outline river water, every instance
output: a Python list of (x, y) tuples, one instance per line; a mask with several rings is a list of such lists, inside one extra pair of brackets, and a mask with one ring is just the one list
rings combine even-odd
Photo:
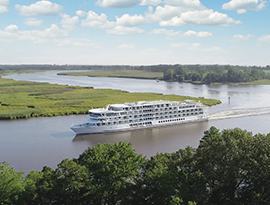
[(195, 85), (187, 83), (169, 82), (150, 80), (81, 77), (65, 76), (57, 75), (57, 71), (19, 74), (8, 75), (3, 77), (13, 79), (69, 85), (90, 86), (97, 88), (107, 88), (125, 90), (131, 92), (153, 92), (167, 94), (171, 94), (220, 99), (222, 104), (210, 108), (210, 120), (206, 122), (201, 122), (149, 129), (107, 134), (88, 135), (76, 136), (68, 127), (73, 123), (82, 123), (87, 116), (85, 115), (54, 117), (50, 118), (36, 118), (24, 120), (8, 121), (0, 121), (0, 162), (7, 161), (17, 171), (23, 171), (28, 172), (33, 169), (40, 170), (45, 166), (49, 166), (55, 168), (64, 158), (76, 158), (86, 149), (99, 143), (112, 143), (122, 141), (132, 142), (134, 149), (145, 156), (149, 157), (159, 152), (174, 152), (181, 148), (188, 146), (197, 147), (204, 131), (215, 125), (218, 129), (229, 129), (237, 127), (253, 132), (253, 134), (260, 133), (266, 134), (270, 132), (270, 107), (269, 103), (270, 95), (270, 86), (266, 85)]

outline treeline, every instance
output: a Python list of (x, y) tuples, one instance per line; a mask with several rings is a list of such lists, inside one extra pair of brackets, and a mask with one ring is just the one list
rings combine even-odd
[(0, 65), (0, 71), (11, 70), (98, 70), (143, 70), (151, 72), (163, 72), (169, 69), (175, 69), (180, 67), (188, 71), (195, 71), (199, 73), (205, 73), (211, 71), (218, 72), (216, 73), (222, 72), (231, 68), (246, 70), (247, 69), (270, 70), (269, 64), (265, 67), (257, 66), (250, 66), (228, 65), (220, 65), (216, 64), (212, 65), (202, 65), (198, 64), (190, 65), (179, 64), (171, 65), (173, 64), (147, 65), (136, 66), (130, 65), (76, 65), (68, 64), (64, 65), (50, 64), (23, 64), (19, 65)]
[(239, 68), (227, 66), (222, 67), (218, 66), (219, 67), (213, 67), (213, 69), (209, 69), (207, 70), (199, 67), (196, 69), (191, 70), (189, 69), (183, 68), (181, 66), (165, 70), (163, 74), (163, 80), (172, 80), (182, 82), (196, 82), (209, 84), (214, 83), (230, 83), (247, 82), (259, 80), (264, 79), (270, 79), (270, 73), (264, 71), (264, 70), (257, 68)]
[(112, 144), (100, 144), (83, 152), (77, 159), (64, 159), (55, 170), (45, 166), (42, 171), (32, 171), (24, 177), (22, 172), (16, 172), (5, 162), (0, 164), (0, 204), (62, 204), (77, 204), (104, 204), (112, 205), (133, 204), (140, 205), (149, 204), (166, 205), (195, 204), (199, 205), (234, 204), (241, 205), (270, 204), (270, 135), (257, 134), (253, 136), (250, 132), (244, 131), (238, 128), (220, 131), (214, 127), (210, 127), (204, 134), (197, 149), (189, 147), (173, 153), (160, 153), (148, 159), (137, 153), (132, 149), (131, 145), (124, 142)]

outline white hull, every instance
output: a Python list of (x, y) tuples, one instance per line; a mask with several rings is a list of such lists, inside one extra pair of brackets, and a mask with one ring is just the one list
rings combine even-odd
[(191, 117), (179, 118), (174, 118), (167, 120), (155, 120), (151, 121), (151, 124), (135, 123), (138, 125), (130, 126), (130, 124), (123, 124), (119, 125), (105, 126), (100, 127), (94, 126), (96, 127), (90, 126), (77, 125), (73, 125), (70, 127), (77, 135), (88, 134), (95, 134), (104, 133), (117, 132), (134, 130), (141, 129), (158, 127), (165, 126), (181, 124), (186, 123), (196, 122), (203, 121), (207, 121), (209, 117), (195, 116), (189, 116)]

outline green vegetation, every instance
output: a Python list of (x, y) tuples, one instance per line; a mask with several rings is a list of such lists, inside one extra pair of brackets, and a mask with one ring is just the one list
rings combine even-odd
[(206, 69), (202, 69), (201, 67), (191, 70), (192, 69), (187, 70), (187, 69), (180, 66), (168, 69), (164, 71), (163, 76), (163, 80), (170, 80), (182, 82), (203, 83), (209, 84), (214, 83), (240, 83), (244, 82), (246, 84), (250, 84), (269, 83), (270, 73), (258, 68), (249, 68), (242, 69), (244, 68), (224, 67), (212, 67), (212, 70)]
[(128, 78), (149, 79), (160, 79), (163, 77), (163, 73), (161, 72), (152, 72), (137, 70), (114, 70), (110, 71), (94, 71), (80, 72), (76, 72), (60, 73), (57, 75), (66, 75), (79, 76), (98, 77), (109, 77)]
[(250, 67), (242, 66), (218, 65), (154, 65), (152, 66), (147, 66), (121, 67), (101, 68), (97, 71), (93, 70), (94, 68), (89, 69), (92, 71), (81, 72), (59, 73), (59, 75), (85, 76), (94, 77), (117, 77), (134, 78), (157, 79), (162, 79), (168, 81), (172, 81), (187, 82), (199, 84), (213, 84), (232, 83), (236, 84), (240, 83), (249, 84), (269, 84), (270, 74), (269, 67), (258, 67), (254, 66)]
[(220, 131), (214, 127), (210, 127), (204, 134), (197, 149), (189, 147), (170, 153), (159, 153), (147, 159), (133, 150), (131, 144), (124, 142), (112, 144), (100, 144), (86, 150), (76, 159), (64, 159), (55, 170), (45, 166), (42, 171), (32, 171), (24, 177), (22, 172), (16, 172), (5, 162), (0, 164), (0, 204), (44, 204), (48, 205), (57, 204), (74, 204), (81, 205), (85, 204), (94, 205), (98, 204), (119, 205), (133, 204), (192, 205), (201, 205), (232, 204), (243, 205), (270, 204), (270, 190), (269, 186), (270, 174), (270, 135), (257, 134), (253, 136), (252, 133), (237, 128)]
[(47, 117), (63, 115), (78, 114), (84, 114), (88, 113), (88, 110), (92, 108), (104, 107), (109, 104), (140, 101), (161, 100), (182, 101), (188, 99), (197, 101), (199, 100), (206, 105), (211, 105), (222, 103), (218, 100), (172, 95), (167, 95), (152, 93), (130, 93), (125, 91), (106, 89), (94, 89), (90, 87), (69, 86), (59, 85), (54, 85), (46, 83), (40, 83), (19, 81), (15, 81), (8, 79), (0, 79), (0, 119), (11, 119), (26, 118), (42, 116)]

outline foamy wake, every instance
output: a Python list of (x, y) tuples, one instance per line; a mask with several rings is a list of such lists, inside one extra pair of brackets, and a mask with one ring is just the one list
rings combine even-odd
[(261, 115), (270, 114), (270, 107), (265, 107), (263, 108), (257, 108), (241, 109), (237, 109), (233, 110), (223, 111), (216, 113), (212, 114), (209, 116), (209, 120), (225, 119), (232, 118), (243, 117), (250, 116)]

